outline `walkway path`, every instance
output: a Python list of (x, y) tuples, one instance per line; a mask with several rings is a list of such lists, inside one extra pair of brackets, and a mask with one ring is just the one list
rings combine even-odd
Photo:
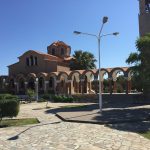
[[(50, 114), (46, 113), (45, 103), (32, 103), (28, 104), (22, 104), (20, 113), (18, 117), (20, 118), (25, 117), (36, 117), (42, 122), (37, 125), (18, 127), (0, 128), (0, 150), (118, 150), (150, 150), (150, 140), (147, 139), (135, 133), (123, 131), (124, 130), (119, 130), (109, 127), (103, 126), (105, 125), (87, 124), (75, 123), (63, 122), (57, 118), (54, 114)], [(68, 104), (50, 104), (48, 105), (54, 107), (52, 108), (57, 108), (62, 105), (70, 105)]]

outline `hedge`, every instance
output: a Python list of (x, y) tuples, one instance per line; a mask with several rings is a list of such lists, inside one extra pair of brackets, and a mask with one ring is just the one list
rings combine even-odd
[(53, 102), (67, 102), (65, 103), (69, 102), (73, 102), (74, 98), (70, 97), (62, 96), (54, 96), (51, 98), (55, 101)]
[(6, 100), (1, 100), (0, 103), (0, 118), (2, 119), (4, 117), (11, 117), (9, 118), (16, 117), (18, 115), (19, 111), (19, 105), (20, 107), (19, 102), (20, 101), (12, 100), (14, 99), (8, 100), (4, 99)]

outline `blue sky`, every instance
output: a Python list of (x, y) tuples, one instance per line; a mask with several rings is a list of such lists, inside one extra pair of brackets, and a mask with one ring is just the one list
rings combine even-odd
[(109, 18), (108, 23), (104, 25), (103, 33), (111, 33), (117, 31), (121, 33), (118, 37), (109, 36), (102, 38), (101, 45), (101, 67), (108, 67), (127, 66), (125, 61), (128, 56), (130, 52), (136, 51), (135, 42), (139, 35), (138, 16), (139, 8), (137, 0), (124, 0), (126, 1), (118, 0), (51, 0), (0, 0), (0, 68), (0, 75), (8, 74), (8, 70), (7, 66), (14, 63), (18, 61), (18, 57), (26, 51), (31, 49), (36, 50), (47, 53), (47, 46), (53, 42), (59, 40), (63, 41), (72, 47), (72, 55), (74, 51), (81, 49), (87, 51), (92, 52), (98, 60), (97, 40), (93, 37), (80, 35), (81, 36), (74, 35), (73, 32), (74, 30), (96, 34), (98, 33), (101, 26), (103, 16), (108, 16)]

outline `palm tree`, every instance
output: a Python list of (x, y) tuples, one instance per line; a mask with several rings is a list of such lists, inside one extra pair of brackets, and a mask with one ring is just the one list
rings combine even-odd
[(70, 66), (71, 70), (84, 70), (84, 69), (86, 70), (91, 69), (95, 69), (96, 67), (95, 62), (97, 61), (92, 53), (86, 51), (78, 50), (76, 52), (75, 50), (73, 57), (75, 58), (71, 61)]
[(128, 64), (132, 64), (133, 65), (132, 69), (134, 74), (133, 75), (136, 84), (137, 83), (139, 87), (139, 83), (141, 87), (142, 88), (144, 93), (146, 94), (150, 92), (150, 34), (147, 34), (146, 36), (139, 38), (136, 42), (136, 44), (137, 52), (133, 53), (131, 53), (126, 61)]

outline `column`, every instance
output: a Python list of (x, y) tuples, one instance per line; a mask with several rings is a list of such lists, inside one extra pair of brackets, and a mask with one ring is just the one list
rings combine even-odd
[(107, 79), (109, 80), (109, 91), (111, 95), (112, 93), (112, 78)]
[(65, 94), (69, 95), (73, 94), (71, 92), (71, 81), (73, 80), (67, 80), (66, 83), (66, 93)]
[(16, 95), (19, 91), (19, 85), (16, 81), (14, 84), (15, 84), (15, 88), (16, 90), (15, 89)]
[(35, 89), (36, 97), (36, 101), (38, 101), (38, 91), (39, 93), (38, 88), (38, 78), (36, 78), (35, 85)]
[(88, 84), (88, 90), (87, 90), (90, 95), (91, 91), (91, 81), (89, 81)]
[(126, 94), (130, 93), (131, 91), (131, 78), (130, 80), (127, 76), (125, 79), (126, 79)]
[(28, 82), (24, 82), (25, 86), (25, 94), (27, 92), (27, 88)]
[(84, 86), (84, 79), (79, 80), (81, 81), (81, 86), (80, 84), (81, 92), (83, 95), (84, 93), (84, 88), (83, 90)]
[(60, 83), (61, 81), (60, 80), (56, 80), (56, 92), (57, 96), (59, 94), (61, 94), (60, 87)]
[(116, 79), (113, 79), (113, 93), (117, 93), (117, 88), (116, 83)]
[(76, 82), (77, 88), (77, 95), (79, 92), (79, 87), (80, 89), (79, 85), (79, 81)]
[(94, 89), (95, 93), (99, 93), (97, 92), (98, 90), (97, 91), (98, 87), (97, 89), (98, 85), (97, 87), (98, 80), (96, 79), (94, 79)]

